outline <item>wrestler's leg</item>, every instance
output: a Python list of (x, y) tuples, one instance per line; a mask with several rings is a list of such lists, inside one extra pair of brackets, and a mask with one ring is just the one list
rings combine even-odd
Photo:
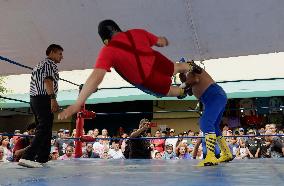
[(216, 131), (215, 127), (215, 123), (218, 117), (218, 98), (208, 101), (205, 105), (205, 110), (204, 110), (201, 118), (200, 119), (200, 127), (201, 131), (203, 131), (205, 135), (205, 139), (206, 147), (207, 151), (206, 158), (197, 165), (202, 166), (208, 166), (215, 165), (218, 163), (217, 159), (215, 155), (216, 135), (215, 131)]
[(166, 96), (169, 97), (175, 97), (180, 96), (184, 94), (184, 89), (177, 86), (171, 86), (169, 91)]
[(219, 159), (218, 160), (219, 163), (224, 162), (232, 161), (233, 157), (229, 148), (224, 137), (223, 138), (222, 133), (220, 127), (221, 120), (223, 115), (224, 109), (220, 112), (220, 113), (215, 123), (215, 130), (217, 138), (217, 141), (221, 151), (221, 155)]
[(174, 74), (172, 75), (176, 75), (178, 73), (184, 73), (189, 72), (190, 68), (189, 64), (187, 63), (174, 63)]

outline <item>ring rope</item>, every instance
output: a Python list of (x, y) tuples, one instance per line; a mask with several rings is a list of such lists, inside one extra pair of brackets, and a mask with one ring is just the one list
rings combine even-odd
[[(180, 138), (191, 139), (205, 138), (205, 136), (184, 136), (180, 137), (176, 136), (172, 137), (151, 137), (133, 138), (124, 138), (118, 137), (100, 138), (96, 138), (86, 135), (80, 137), (78, 138), (74, 137), (58, 138), (61, 139), (71, 139), (80, 141), (85, 142), (90, 142), (98, 140), (110, 140), (108, 141), (115, 140), (139, 140), (144, 139), (142, 140), (164, 139)], [(284, 134), (275, 134), (273, 135), (239, 135), (227, 136), (222, 136), (224, 137), (229, 138), (233, 138), (250, 137), (260, 137), (273, 136), (280, 137), (284, 136)], [(10, 136), (28, 137), (34, 137), (34, 135), (15, 134), (7, 133), (0, 133), (0, 136), (7, 136), (12, 137)]]
[[(14, 61), (2, 56), (0, 56), (0, 60), (5, 61), (18, 66), (28, 69), (33, 70), (33, 68), (22, 64)], [(71, 81), (60, 78), (58, 79), (74, 85), (79, 86), (81, 85), (71, 82)]]

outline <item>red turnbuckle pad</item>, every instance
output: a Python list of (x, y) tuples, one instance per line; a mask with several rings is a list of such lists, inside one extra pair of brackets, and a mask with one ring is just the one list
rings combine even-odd
[(92, 111), (84, 110), (82, 112), (81, 110), (78, 114), (78, 116), (84, 119), (94, 119), (96, 117), (96, 113)]

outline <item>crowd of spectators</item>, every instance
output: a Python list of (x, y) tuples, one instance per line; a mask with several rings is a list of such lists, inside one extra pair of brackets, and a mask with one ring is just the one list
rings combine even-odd
[[(120, 136), (112, 136), (120, 139), (111, 140), (109, 135), (107, 129), (103, 129), (101, 132), (97, 129), (87, 131), (86, 135), (93, 137), (96, 141), (92, 142), (82, 142), (82, 150), (83, 154), (81, 158), (121, 159), (127, 159), (132, 157), (131, 153), (136, 150), (149, 152), (149, 157), (147, 156), (144, 158), (153, 159), (203, 159), (204, 156), (202, 143), (196, 147), (197, 141), (203, 136), (202, 132), (186, 131), (176, 134), (175, 129), (171, 129), (166, 131), (156, 130), (153, 137), (147, 128), (139, 125), (139, 128), (134, 130), (130, 133), (121, 133)], [(231, 129), (226, 126), (223, 127), (223, 135), (226, 136), (226, 140), (235, 159), (273, 158), (279, 158), (284, 157), (284, 142), (283, 129), (277, 129), (276, 124), (268, 124), (264, 127), (259, 129), (250, 128), (250, 129), (239, 128)], [(0, 136), (0, 162), (7, 162), (18, 161), (26, 148), (28, 148), (32, 138), (31, 136), (17, 136), (9, 137), (2, 133)], [(65, 129), (60, 129), (51, 141), (51, 145), (50, 160), (69, 160), (74, 158), (75, 140), (69, 137), (75, 137), (76, 129), (71, 132)], [(23, 134), (26, 135), (34, 135), (36, 125), (31, 124)], [(142, 143), (131, 143), (131, 138), (139, 136)], [(15, 132), (16, 135), (22, 134), (18, 129)], [(146, 138), (151, 136), (151, 140)], [(136, 145), (129, 147), (132, 144)]]

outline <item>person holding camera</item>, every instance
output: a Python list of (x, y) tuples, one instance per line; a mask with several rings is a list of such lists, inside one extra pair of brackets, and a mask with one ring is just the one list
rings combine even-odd
[[(134, 130), (130, 135), (130, 139), (128, 141), (128, 146), (127, 144), (128, 152), (128, 156), (125, 157), (128, 157), (130, 159), (151, 159), (151, 152), (150, 143), (148, 139), (142, 139), (146, 137), (147, 131), (150, 127), (150, 123), (149, 120), (144, 118), (140, 121), (139, 128)], [(137, 139), (132, 139), (132, 138), (136, 138)]]

